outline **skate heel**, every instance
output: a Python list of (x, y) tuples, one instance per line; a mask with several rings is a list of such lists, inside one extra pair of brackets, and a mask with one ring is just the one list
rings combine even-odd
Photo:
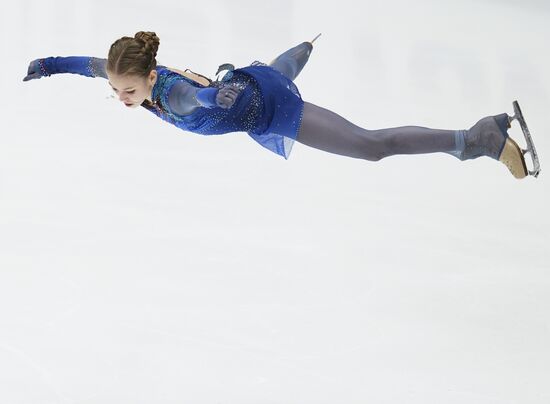
[(502, 134), (506, 137), (508, 137), (507, 128), (508, 130), (511, 126), (510, 122), (512, 118), (509, 117), (507, 113), (503, 113), (492, 117), (495, 119), (495, 120)]
[(515, 141), (511, 137), (507, 137), (500, 155), (499, 161), (506, 165), (514, 177), (518, 179), (521, 179), (527, 176), (529, 172), (528, 172), (523, 155), (522, 151)]
[[(506, 113), (502, 113), (493, 117), (500, 131), (506, 140), (510, 137), (508, 133), (507, 129), (511, 127), (510, 123), (511, 119)], [(498, 151), (497, 156), (501, 156), (502, 153), (507, 143), (505, 141), (502, 145), (500, 149)]]

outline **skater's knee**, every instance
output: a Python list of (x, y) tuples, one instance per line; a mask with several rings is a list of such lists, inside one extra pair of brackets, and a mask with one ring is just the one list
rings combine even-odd
[(362, 149), (363, 158), (370, 161), (379, 161), (389, 155), (390, 146), (389, 141), (372, 130), (361, 129), (361, 136), (363, 139), (363, 151)]

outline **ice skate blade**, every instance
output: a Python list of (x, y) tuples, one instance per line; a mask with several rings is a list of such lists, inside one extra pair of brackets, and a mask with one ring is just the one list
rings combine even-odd
[(528, 171), (525, 162), (522, 151), (514, 140), (509, 137), (506, 140), (505, 145), (500, 157), (499, 156), (499, 161), (506, 165), (512, 174), (515, 178), (520, 179), (524, 178), (528, 175)]
[(535, 146), (521, 110), (517, 101), (514, 101), (513, 104), (515, 115), (509, 119), (511, 123), (515, 118), (519, 123), (525, 138), (527, 145), (527, 149), (521, 150), (523, 155), (528, 153), (531, 155), (533, 170), (527, 170), (528, 174), (532, 176), (537, 177), (541, 171), (540, 164), (537, 152)]
[(321, 35), (321, 33), (320, 33), (311, 41), (310, 42), (312, 45), (314, 41), (318, 39)]

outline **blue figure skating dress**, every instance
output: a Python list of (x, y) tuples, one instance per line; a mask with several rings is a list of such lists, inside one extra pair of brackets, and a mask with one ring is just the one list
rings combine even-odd
[[(299, 91), (293, 81), (305, 65), (312, 49), (311, 42), (303, 42), (280, 55), (268, 65), (257, 61), (246, 67), (234, 69), (233, 65), (226, 64), (219, 67), (230, 66), (229, 72), (219, 81), (208, 80), (206, 85), (186, 76), (184, 72), (178, 72), (161, 65), (156, 66), (157, 80), (152, 88), (151, 102), (146, 99), (141, 105), (163, 119), (184, 130), (205, 135), (213, 135), (243, 131), (264, 147), (279, 155), (288, 159), (292, 146), (298, 135), (303, 116), (304, 104)], [(107, 59), (85, 56), (40, 58), (32, 62), (28, 74), (40, 77), (61, 73), (71, 73), (91, 77), (109, 78), (106, 71)], [(179, 90), (193, 85), (196, 99), (192, 103), (191, 108), (184, 103), (185, 108), (178, 113), (170, 107), (169, 96), (175, 84)], [(217, 89), (227, 86), (237, 87), (239, 92), (231, 108), (218, 107), (216, 100), (212, 101), (209, 97), (215, 94)], [(201, 92), (201, 100), (196, 96)], [(190, 112), (182, 115), (181, 111)], [(203, 94), (207, 99), (202, 99)]]
[(261, 145), (288, 160), (293, 143), (297, 137), (302, 119), (304, 102), (295, 83), (279, 71), (261, 62), (254, 61), (251, 65), (229, 71), (221, 81), (211, 82), (210, 87), (220, 87), (231, 85), (237, 87), (240, 91), (233, 105), (226, 109), (217, 106), (212, 108), (198, 107), (188, 115), (179, 115), (170, 110), (168, 99), (171, 89), (176, 82), (183, 80), (196, 87), (205, 88), (202, 85), (187, 77), (160, 65), (156, 67), (157, 79), (152, 91), (153, 105), (146, 100), (141, 105), (166, 121), (184, 130), (204, 135), (215, 135), (232, 132), (245, 132)]

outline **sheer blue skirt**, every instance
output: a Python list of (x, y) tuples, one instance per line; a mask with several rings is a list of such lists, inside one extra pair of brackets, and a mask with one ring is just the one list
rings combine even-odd
[(295, 140), (297, 138), (303, 115), (304, 102), (298, 89), (294, 82), (277, 70), (261, 62), (255, 61), (249, 66), (236, 69), (232, 72), (247, 74), (252, 77), (257, 85), (261, 94), (262, 102), (262, 110), (253, 128), (247, 131), (248, 135), (261, 145), (271, 151), (288, 159)]

